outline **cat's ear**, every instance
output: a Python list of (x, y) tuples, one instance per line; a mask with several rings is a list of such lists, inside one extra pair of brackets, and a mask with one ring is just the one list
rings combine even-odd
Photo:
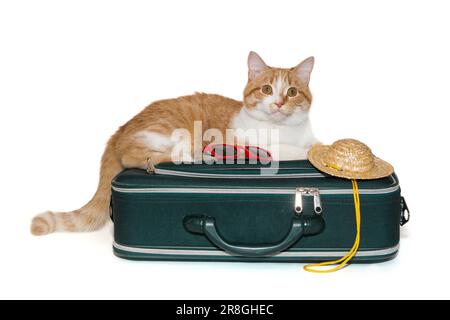
[(307, 85), (309, 84), (311, 73), (313, 69), (314, 63), (314, 57), (309, 57), (302, 62), (294, 68), (294, 70), (297, 76)]
[(248, 59), (248, 68), (249, 70), (248, 75), (250, 80), (255, 80), (261, 73), (265, 71), (268, 67), (259, 55), (255, 52), (251, 51), (249, 54)]

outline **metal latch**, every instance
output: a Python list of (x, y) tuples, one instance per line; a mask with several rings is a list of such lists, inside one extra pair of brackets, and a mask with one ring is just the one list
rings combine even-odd
[(155, 169), (156, 171), (153, 161), (150, 159), (152, 158), (147, 158), (147, 170), (146, 170), (148, 174), (152, 174), (155, 173)]
[(314, 210), (315, 214), (321, 214), (322, 210), (322, 206), (321, 202), (319, 189), (315, 188), (297, 188), (295, 194), (295, 207), (294, 209), (297, 215), (301, 214), (303, 211), (303, 197), (306, 196), (313, 196)]
[(401, 206), (401, 210), (400, 225), (402, 226), (409, 222), (410, 218), (410, 212), (408, 206), (404, 197), (401, 197), (401, 203), (400, 201)]

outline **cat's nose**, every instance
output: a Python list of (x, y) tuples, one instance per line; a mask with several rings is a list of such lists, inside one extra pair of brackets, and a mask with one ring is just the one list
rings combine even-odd
[(276, 102), (275, 101), (275, 106), (276, 104), (278, 108), (281, 108), (284, 104), (284, 102), (280, 101)]

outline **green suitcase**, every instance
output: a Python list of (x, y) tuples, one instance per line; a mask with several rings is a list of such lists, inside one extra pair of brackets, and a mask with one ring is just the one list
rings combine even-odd
[[(271, 167), (258, 164), (185, 164), (161, 163), (151, 172), (138, 169), (127, 169), (114, 178), (112, 184), (111, 213), (114, 223), (114, 252), (118, 257), (135, 260), (282, 262), (301, 262), (324, 261), (344, 256), (354, 243), (356, 227), (352, 185), (351, 181), (332, 177), (319, 172), (307, 161), (280, 161), (277, 173)], [(359, 250), (352, 262), (381, 262), (394, 258), (399, 251), (400, 228), (409, 218), (409, 211), (401, 194), (398, 177), (394, 174), (383, 179), (359, 181), (361, 208), (361, 238)]]

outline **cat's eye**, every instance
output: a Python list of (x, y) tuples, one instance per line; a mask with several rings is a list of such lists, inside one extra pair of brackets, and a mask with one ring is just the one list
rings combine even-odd
[(263, 86), (262, 86), (261, 90), (264, 94), (268, 95), (272, 94), (273, 91), (271, 86), (269, 85), (265, 85)]
[(292, 87), (288, 89), (287, 94), (290, 97), (294, 97), (298, 94), (298, 90), (294, 87)]

